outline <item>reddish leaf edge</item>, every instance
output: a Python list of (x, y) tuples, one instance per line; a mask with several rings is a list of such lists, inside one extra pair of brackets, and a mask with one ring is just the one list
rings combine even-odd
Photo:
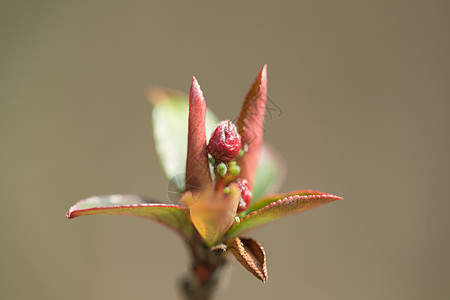
[(254, 214), (256, 214), (261, 211), (269, 208), (276, 205), (281, 202), (290, 200), (293, 198), (302, 198), (306, 199), (315, 198), (329, 198), (333, 199), (329, 202), (333, 202), (339, 200), (343, 200), (343, 198), (332, 194), (321, 193), (323, 194), (302, 195), (294, 195), (282, 198), (271, 203), (258, 210), (254, 211), (246, 216), (241, 220), (244, 220)]
[(236, 123), (237, 128), (242, 140), (242, 144), (252, 144), (245, 155), (236, 160), (241, 168), (240, 176), (248, 181), (250, 188), (253, 189), (255, 176), (257, 170), (258, 162), (260, 155), (264, 131), (263, 131), (265, 116), (267, 97), (267, 64), (265, 64), (259, 72), (256, 78), (253, 82), (248, 92), (242, 105), (240, 113)]
[[(119, 205), (101, 206), (83, 209), (76, 209), (75, 207), (81, 203), (81, 202), (88, 199), (81, 200), (71, 207), (66, 214), (65, 218), (72, 219), (78, 217), (90, 215), (91, 214), (85, 214), (83, 213), (94, 211), (98, 211), (100, 215), (102, 210), (118, 209), (125, 208), (141, 208), (148, 207), (171, 208), (176, 208), (181, 210), (185, 212), (187, 217), (189, 221), (190, 227), (186, 228), (182, 226), (177, 228), (177, 227), (171, 225), (171, 224), (157, 218), (151, 218), (139, 215), (125, 214), (116, 214), (119, 215), (125, 215), (142, 218), (154, 221), (160, 224), (178, 234), (181, 238), (185, 240), (189, 240), (192, 236), (193, 230), (190, 220), (189, 211), (186, 207), (178, 205), (173, 204), (153, 203), (146, 203), (123, 205)], [(179, 220), (180, 224), (182, 223), (182, 220)], [(179, 217), (176, 218), (179, 219)]]
[[(312, 199), (329, 198), (330, 201), (323, 204), (327, 204), (339, 200), (343, 200), (343, 198), (332, 194), (322, 193), (324, 194), (312, 195), (295, 195), (283, 198), (275, 201), (257, 210), (250, 213), (241, 219), (239, 223), (236, 223), (229, 228), (228, 232), (232, 231), (234, 228), (239, 227), (240, 223), (244, 222), (247, 219), (263, 211), (271, 208), (279, 204), (284, 201), (288, 201), (294, 199), (292, 198), (297, 198), (297, 200), (304, 199)], [(264, 223), (246, 230), (240, 231), (236, 231), (232, 234), (227, 236), (228, 239), (233, 238), (246, 232), (256, 229), (261, 226), (268, 224)], [(307, 210), (313, 209), (317, 207), (312, 207), (299, 212), (293, 211), (281, 217), (283, 217), (298, 214)], [(275, 219), (271, 221), (275, 221)]]
[[(84, 216), (83, 212), (92, 211), (99, 210), (99, 211), (108, 209), (121, 208), (144, 207), (159, 207), (174, 208), (178, 208), (183, 210), (187, 213), (189, 213), (188, 209), (186, 207), (178, 205), (171, 204), (155, 203), (150, 203), (123, 205), (100, 206), (96, 207), (89, 208), (83, 209), (76, 209), (74, 208), (79, 202), (78, 203), (71, 207), (67, 213), (66, 214), (65, 218), (70, 219), (81, 216)], [(80, 200), (83, 201), (85, 200)]]
[(327, 193), (316, 190), (310, 189), (300, 189), (295, 191), (285, 192), (271, 193), (264, 196), (252, 202), (246, 212), (246, 216), (275, 202), (289, 197), (296, 196), (301, 196), (324, 195), (331, 195)]

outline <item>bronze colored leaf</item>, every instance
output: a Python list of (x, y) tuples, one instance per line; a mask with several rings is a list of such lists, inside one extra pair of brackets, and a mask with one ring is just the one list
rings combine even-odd
[[(330, 194), (314, 194), (304, 195), (300, 194), (286, 197), (272, 202), (260, 209), (252, 212), (241, 219), (239, 223), (235, 223), (229, 230), (227, 233), (227, 238), (232, 238), (250, 230), (258, 227), (283, 217), (295, 214), (338, 200), (342, 199), (341, 197)], [(268, 198), (272, 201), (272, 199)]]
[(266, 257), (264, 249), (261, 244), (254, 240), (249, 238), (241, 238), (237, 237), (232, 239), (227, 242), (227, 247), (233, 254), (240, 263), (250, 272), (264, 283), (268, 278), (266, 262)]
[(248, 151), (241, 157), (237, 161), (241, 169), (240, 177), (248, 181), (251, 189), (253, 189), (255, 173), (256, 171), (260, 154), (260, 150), (263, 139), (263, 132), (266, 106), (267, 90), (267, 66), (264, 65), (246, 96), (236, 125), (241, 136), (243, 146), (248, 147)]
[(211, 178), (207, 153), (207, 146), (205, 129), (206, 111), (206, 103), (203, 94), (195, 77), (193, 77), (190, 93), (189, 104), (188, 140), (186, 168), (186, 190), (196, 190), (202, 188), (211, 184)]
[(189, 213), (186, 207), (177, 205), (158, 203), (150, 203), (140, 196), (134, 195), (101, 195), (87, 198), (78, 202), (70, 208), (65, 217), (71, 219), (80, 216), (95, 215), (99, 214), (106, 215), (126, 215), (146, 218), (162, 224), (174, 230), (178, 233), (185, 239), (189, 239), (192, 234), (192, 226), (190, 222)]
[(309, 190), (311, 189), (308, 190), (297, 190), (285, 193), (281, 193), (269, 194), (263, 197), (259, 198), (255, 198), (256, 200), (252, 202), (248, 209), (246, 213), (249, 214), (254, 211), (256, 211), (278, 200), (292, 196), (322, 195), (329, 194), (315, 190)]

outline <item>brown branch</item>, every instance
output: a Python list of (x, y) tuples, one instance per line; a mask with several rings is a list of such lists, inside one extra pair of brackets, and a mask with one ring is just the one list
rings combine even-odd
[(205, 245), (200, 239), (193, 239), (189, 244), (189, 248), (191, 253), (192, 263), (189, 274), (188, 274), (182, 279), (180, 287), (183, 299), (190, 300), (209, 300), (213, 299), (221, 278), (222, 271), (227, 262), (225, 252), (218, 249), (216, 250), (212, 250)]

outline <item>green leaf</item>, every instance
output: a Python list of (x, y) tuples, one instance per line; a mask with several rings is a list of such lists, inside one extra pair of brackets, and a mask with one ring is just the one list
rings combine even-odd
[(284, 160), (277, 152), (273, 147), (266, 143), (263, 143), (258, 163), (252, 195), (252, 202), (251, 206), (253, 206), (253, 203), (265, 195), (269, 193), (275, 192), (279, 189), (285, 178), (286, 172), (286, 165)]
[(226, 234), (228, 239), (241, 235), (245, 232), (280, 218), (305, 211), (342, 198), (329, 194), (321, 194), (319, 195), (297, 195), (284, 198), (274, 202), (258, 210), (251, 213), (242, 219), (241, 219), (240, 223), (235, 223)]
[[(153, 120), (153, 127), (156, 150), (167, 177), (171, 180), (176, 178), (175, 182), (180, 192), (184, 191), (187, 148), (188, 130), (189, 100), (187, 95), (173, 93), (160, 89), (158, 93), (154, 93), (152, 101), (154, 105), (152, 116)], [(216, 116), (207, 109), (206, 118), (206, 136), (208, 140), (219, 122)]]
[(126, 215), (147, 218), (158, 222), (178, 232), (183, 238), (187, 239), (191, 237), (192, 233), (192, 226), (190, 222), (188, 209), (182, 206), (158, 203), (149, 203), (141, 197), (136, 195), (101, 195), (87, 198), (78, 202), (70, 208), (65, 217), (69, 219), (81, 216), (100, 214), (109, 215)]

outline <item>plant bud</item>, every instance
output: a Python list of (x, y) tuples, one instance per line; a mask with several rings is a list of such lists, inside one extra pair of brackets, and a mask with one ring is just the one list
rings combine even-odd
[(219, 163), (217, 166), (217, 172), (220, 176), (224, 177), (226, 175), (227, 171), (227, 166), (223, 163)]
[(237, 183), (241, 189), (241, 193), (239, 202), (237, 210), (238, 213), (246, 210), (248, 207), (251, 201), (252, 196), (252, 192), (250, 191), (248, 181), (244, 179), (241, 179), (237, 181)]
[(219, 123), (212, 136), (207, 147), (208, 153), (218, 162), (228, 162), (234, 158), (238, 155), (241, 148), (241, 138), (237, 131), (236, 127), (231, 121), (227, 120)]
[(234, 166), (229, 166), (229, 170), (228, 170), (231, 175), (239, 175), (240, 171), (241, 171), (240, 167), (237, 165), (232, 165)]
[(244, 149), (241, 148), (238, 153), (237, 158), (238, 158), (242, 157), (245, 153)]

